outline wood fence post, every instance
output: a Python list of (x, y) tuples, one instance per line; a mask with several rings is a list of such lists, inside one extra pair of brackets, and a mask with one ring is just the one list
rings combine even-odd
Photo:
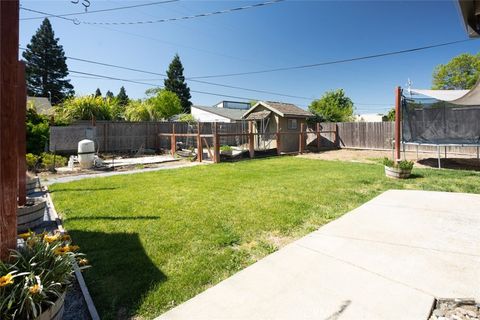
[(18, 59), (19, 29), (19, 0), (12, 0), (10, 1), (0, 1), (0, 142), (1, 146), (0, 159), (0, 259), (4, 260), (8, 258), (11, 249), (16, 249), (17, 243), (17, 191), (18, 167), (16, 145), (18, 130), (16, 118), (17, 77)]
[(216, 121), (214, 124), (214, 163), (219, 163), (220, 161), (220, 141), (218, 133), (218, 124)]
[(301, 123), (300, 127), (299, 140), (299, 153), (302, 154), (303, 154), (304, 150), (304, 132), (303, 134), (304, 128), (304, 123)]
[(250, 121), (248, 123), (248, 136), (249, 152), (249, 156), (250, 158), (254, 158), (254, 140), (253, 127), (253, 123), (254, 122)]
[(175, 127), (175, 123), (172, 123), (172, 127), (171, 144), (171, 154), (173, 158), (175, 156), (176, 148), (176, 144)]
[(281, 155), (281, 134), (279, 130), (277, 128), (276, 137), (277, 154), (277, 155)]
[(317, 144), (317, 151), (319, 151), (320, 150), (321, 142), (320, 125), (320, 123), (318, 123), (316, 124), (316, 128)]
[(197, 142), (197, 158), (198, 162), (202, 162), (203, 158), (203, 148), (201, 136), (201, 122), (199, 122), (198, 125)]
[(27, 172), (26, 163), (26, 128), (25, 124), (26, 120), (26, 100), (27, 94), (25, 76), (25, 64), (22, 60), (18, 62), (17, 87), (17, 106), (16, 110), (17, 118), (17, 130), (18, 167), (18, 205), (22, 206), (26, 205), (27, 194), (26, 193), (26, 170)]
[(339, 147), (340, 143), (339, 145), (338, 129), (338, 125), (336, 122), (334, 125), (334, 143), (335, 147)]
[(400, 148), (401, 138), (401, 88), (398, 86), (395, 91), (395, 130), (394, 134), (395, 144), (395, 157), (394, 161), (399, 161), (401, 157), (401, 152)]

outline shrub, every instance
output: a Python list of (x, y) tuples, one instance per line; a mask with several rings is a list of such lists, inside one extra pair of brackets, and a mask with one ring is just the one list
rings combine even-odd
[(49, 138), (49, 120), (47, 116), (39, 115), (33, 105), (27, 109), (26, 116), (26, 131), (27, 137), (27, 152), (39, 155), (40, 153), (44, 151)]
[(26, 161), (27, 169), (32, 171), (35, 170), (38, 163), (40, 159), (40, 157), (31, 153), (27, 153), (26, 156)]
[(224, 152), (231, 151), (234, 149), (230, 146), (228, 145), (223, 145), (220, 147), (220, 151), (226, 151)]
[(5, 320), (18, 319), (34, 319), (56, 302), (58, 298), (62, 295), (70, 284), (74, 276), (74, 267), (77, 262), (81, 270), (88, 267), (88, 263), (83, 254), (78, 252), (78, 247), (71, 244), (71, 238), (67, 235), (58, 233), (54, 234), (45, 233), (37, 234), (29, 232), (18, 236), (23, 239), (18, 250), (12, 252), (7, 262), (0, 262), (0, 313)]
[(42, 168), (45, 169), (51, 170), (57, 167), (62, 167), (67, 165), (68, 161), (69, 160), (65, 157), (48, 153), (42, 153), (41, 156), (41, 160)]
[(56, 110), (57, 117), (66, 121), (81, 120), (89, 120), (94, 117), (98, 120), (110, 120), (123, 118), (124, 108), (119, 105), (118, 101), (114, 98), (107, 98), (97, 97), (89, 95), (90, 96), (78, 97), (73, 97), (66, 100)]
[(382, 162), (383, 162), (383, 165), (393, 168), (399, 168), (403, 170), (412, 170), (414, 163), (413, 161), (403, 160), (396, 163), (392, 160), (388, 159), (390, 158), (385, 157)]
[(192, 114), (188, 114), (182, 113), (184, 114), (180, 114), (178, 118), (178, 121), (182, 122), (191, 123), (195, 123), (196, 121), (196, 120)]

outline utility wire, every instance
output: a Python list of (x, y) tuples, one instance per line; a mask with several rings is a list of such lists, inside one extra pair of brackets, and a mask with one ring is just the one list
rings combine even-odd
[[(164, 88), (165, 87), (157, 84), (155, 84), (137, 81), (126, 79), (114, 77), (91, 73), (72, 70), (69, 70), (69, 73), (73, 73), (88, 76), (96, 77), (110, 80), (114, 80), (127, 82), (160, 88)], [(242, 97), (222, 94), (203, 91), (195, 90), (189, 90), (192, 92), (201, 94), (217, 96), (237, 99), (246, 100), (257, 100), (256, 98)]]
[(224, 14), (239, 11), (266, 6), (281, 2), (286, 0), (270, 0), (265, 2), (242, 6), (240, 7), (230, 8), (217, 11), (210, 12), (197, 14), (186, 16), (170, 18), (159, 19), (155, 20), (135, 21), (125, 22), (98, 22), (80, 21), (84, 24), (95, 25), (124, 25), (145, 24), (149, 24), (169, 22), (175, 21), (186, 20), (211, 16)]
[[(292, 95), (285, 94), (264, 90), (253, 89), (235, 86), (223, 84), (216, 83), (194, 79), (188, 81), (199, 83), (216, 86), (230, 88), (253, 92), (280, 96), (293, 98), (306, 100), (311, 101), (315, 99), (315, 98)], [(140, 69), (121, 66), (102, 62), (79, 58), (74, 57), (66, 56), (66, 58), (71, 60), (76, 61), (109, 67), (131, 71), (148, 74), (157, 75), (164, 77), (168, 77), (166, 74), (150, 71)], [(141, 82), (141, 84), (147, 84), (141, 81), (163, 81), (164, 78), (161, 79), (122, 79), (126, 81), (130, 81)], [(357, 105), (364, 105), (371, 106), (375, 105), (380, 106), (387, 106), (391, 104), (364, 103), (354, 103)], [(23, 47), (18, 47), (25, 52), (26, 48)], [(149, 85), (156, 86), (158, 85), (150, 84)], [(116, 78), (111, 80), (117, 80)]]
[(141, 21), (123, 22), (97, 22), (81, 21), (75, 18), (68, 18), (63, 15), (50, 14), (40, 11), (32, 9), (26, 8), (22, 6), (21, 9), (28, 11), (42, 14), (47, 15), (58, 18), (71, 21), (76, 24), (97, 25), (125, 25), (146, 24), (150, 24), (186, 20), (224, 14), (239, 11), (271, 5), (286, 0), (270, 0), (265, 2), (249, 5), (210, 12), (197, 14), (186, 16), (162, 19)]
[(39, 17), (33, 17), (23, 18), (19, 20), (29, 20), (44, 19), (44, 18), (53, 16), (56, 17), (61, 17), (74, 16), (94, 13), (114, 11), (128, 9), (141, 7), (150, 6), (175, 2), (181, 1), (179, 0), (163, 0), (165, 1), (160, 1), (141, 4), (127, 6), (111, 8), (108, 9), (92, 10), (80, 12), (64, 14), (54, 15), (46, 13), (41, 13), (46, 15), (45, 16)]
[(364, 56), (345, 59), (335, 60), (304, 65), (293, 66), (269, 69), (254, 71), (234, 73), (220, 74), (216, 75), (198, 76), (188, 78), (188, 80), (197, 79), (215, 78), (257, 74), (268, 73), (274, 72), (291, 70), (312, 68), (329, 65), (365, 60), (383, 57), (408, 53), (446, 46), (466, 42), (473, 41), (473, 39), (467, 39), (463, 40), (460, 40), (431, 45), (396, 51), (387, 52), (371, 55)]

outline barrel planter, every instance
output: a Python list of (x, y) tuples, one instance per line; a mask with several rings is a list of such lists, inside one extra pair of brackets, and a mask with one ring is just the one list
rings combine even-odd
[(54, 305), (51, 306), (46, 310), (38, 317), (34, 320), (61, 320), (63, 317), (64, 309), (64, 305), (66, 292), (64, 292), (57, 300)]
[(39, 197), (29, 198), (28, 197), (26, 206), (18, 207), (17, 210), (17, 230), (19, 233), (27, 231), (36, 227), (43, 223), (44, 216), (46, 205), (46, 199)]
[(26, 187), (26, 191), (28, 196), (29, 195), (35, 192), (37, 188), (38, 184), (38, 177), (31, 177), (27, 176)]
[(393, 167), (384, 166), (386, 176), (390, 178), (401, 179), (407, 179), (411, 174), (411, 169), (409, 170)]

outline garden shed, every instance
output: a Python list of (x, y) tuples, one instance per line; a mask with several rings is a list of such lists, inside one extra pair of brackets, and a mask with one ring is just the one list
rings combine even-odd
[(277, 148), (276, 137), (276, 132), (291, 132), (292, 134), (282, 134), (281, 148), (280, 152), (295, 152), (299, 150), (299, 141), (298, 134), (293, 134), (300, 132), (302, 125), (306, 128), (306, 120), (314, 115), (311, 113), (293, 104), (288, 103), (265, 101), (259, 101), (246, 112), (243, 117), (248, 121), (253, 121), (253, 133), (257, 133), (255, 141), (255, 149), (273, 149)]

